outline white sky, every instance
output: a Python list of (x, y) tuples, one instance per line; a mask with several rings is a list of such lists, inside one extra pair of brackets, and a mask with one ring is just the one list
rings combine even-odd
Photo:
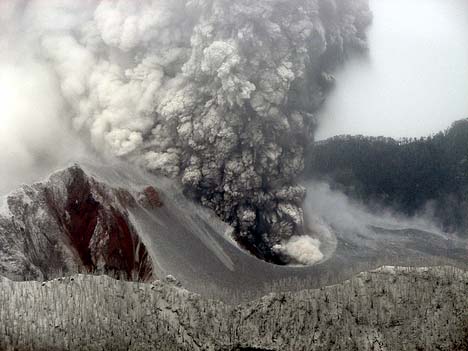
[(369, 32), (370, 48), (370, 57), (366, 59), (355, 59), (345, 65), (342, 71), (337, 73), (337, 87), (329, 97), (321, 114), (317, 139), (324, 139), (335, 135), (344, 134), (382, 135), (394, 137), (411, 137), (424, 136), (446, 129), (453, 121), (468, 117), (468, 0), (371, 0), (371, 6), (374, 13), (374, 23)]

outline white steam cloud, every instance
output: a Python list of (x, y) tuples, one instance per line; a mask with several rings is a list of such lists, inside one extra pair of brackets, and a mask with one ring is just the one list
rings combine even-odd
[(292, 258), (299, 263), (303, 265), (312, 265), (322, 260), (324, 257), (323, 253), (320, 250), (320, 241), (311, 237), (306, 235), (300, 236), (294, 236), (284, 243), (280, 245), (276, 245), (274, 249), (282, 253), (287, 255)]
[(329, 184), (321, 182), (311, 182), (306, 185), (308, 194), (305, 203), (305, 212), (310, 215), (319, 217), (336, 231), (343, 232), (350, 236), (357, 235), (373, 235), (372, 226), (395, 230), (412, 228), (433, 233), (437, 233), (442, 235), (442, 231), (431, 219), (430, 214), (423, 213), (419, 215), (410, 218), (401, 214), (396, 213), (388, 209), (377, 208), (371, 209), (347, 197), (344, 193), (330, 189)]
[(71, 155), (70, 145), (77, 142), (71, 140), (70, 123), (78, 131), (91, 138), (93, 144), (98, 150), (119, 156), (126, 155), (142, 145), (144, 134), (150, 134), (154, 124), (152, 113), (165, 90), (161, 89), (163, 82), (169, 83), (163, 68), (187, 54), (175, 46), (181, 42), (185, 10), (183, 1), (90, 1), (52, 0), (48, 1), (1, 1), (0, 6), (0, 47), (2, 54), (0, 61), (0, 157), (3, 181), (7, 175), (15, 177), (15, 168), (23, 168), (26, 174), (31, 164), (41, 159), (40, 154), (47, 155), (52, 159), (63, 159), (61, 153)]
[[(157, 1), (102, 1), (98, 3), (94, 1), (37, 1), (31, 2), (24, 15), (28, 22), (35, 30), (32, 35), (37, 37), (42, 54), (52, 66), (60, 80), (61, 92), (72, 109), (74, 126), (79, 130), (90, 131), (91, 140), (98, 149), (108, 151), (119, 156), (127, 155), (142, 145), (144, 135), (151, 132), (154, 125), (154, 119), (151, 115), (158, 101), (158, 95), (165, 75), (164, 66), (177, 57), (177, 53), (171, 53), (167, 45), (171, 42), (177, 43), (180, 39), (180, 29), (176, 30), (174, 17), (178, 13), (183, 14), (180, 8), (180, 1), (164, 2), (165, 6)], [(49, 20), (59, 18), (59, 22)]]
[(80, 153), (82, 148), (75, 135), (70, 130), (69, 121), (65, 118), (66, 112), (66, 106), (61, 95), (58, 81), (55, 76), (53, 69), (45, 62), (37, 58), (37, 47), (32, 37), (21, 27), (22, 23), (18, 19), (17, 15), (22, 3), (17, 2), (1, 1), (0, 6), (0, 159), (0, 194), (5, 193), (24, 182), (30, 182), (45, 175), (53, 167), (59, 166), (65, 159), (69, 159), (70, 155)]

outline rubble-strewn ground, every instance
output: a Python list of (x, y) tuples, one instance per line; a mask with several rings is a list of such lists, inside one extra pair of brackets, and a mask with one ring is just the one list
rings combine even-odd
[(424, 268), (405, 268), (385, 267), (378, 270), (360, 274), (345, 283), (314, 290), (306, 290), (294, 293), (272, 294), (246, 304), (232, 306), (217, 301), (204, 299), (181, 288), (172, 280), (150, 284), (124, 282), (105, 277), (79, 275), (47, 282), (19, 282), (3, 281), (0, 285), (0, 350), (203, 350), (388, 350), (468, 350), (468, 272), (450, 267)]

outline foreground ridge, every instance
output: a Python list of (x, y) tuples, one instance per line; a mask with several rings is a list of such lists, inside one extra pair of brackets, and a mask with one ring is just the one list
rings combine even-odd
[(217, 301), (205, 299), (180, 287), (173, 278), (148, 284), (119, 281), (106, 277), (80, 275), (46, 282), (15, 282), (4, 280), (0, 286), (0, 349), (43, 350), (240, 350), (466, 350), (468, 337), (468, 272), (447, 266), (427, 268), (384, 267), (374, 271), (362, 273), (343, 283), (319, 289), (288, 293), (272, 294), (245, 304), (233, 306)]

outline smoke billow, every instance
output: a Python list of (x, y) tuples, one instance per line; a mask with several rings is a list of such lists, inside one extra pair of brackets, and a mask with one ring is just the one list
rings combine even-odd
[(412, 217), (408, 217), (391, 210), (377, 206), (371, 208), (351, 199), (341, 192), (336, 190), (331, 189), (329, 184), (322, 182), (311, 182), (306, 185), (308, 195), (305, 201), (305, 210), (308, 216), (320, 217), (323, 221), (331, 226), (335, 230), (350, 236), (374, 236), (372, 227), (378, 227), (393, 230), (407, 229), (410, 228), (443, 235), (443, 231), (440, 228), (433, 220), (430, 214), (421, 213), (420, 215)]
[[(2, 132), (6, 149), (13, 149), (13, 156), (7, 156), (7, 163), (19, 157), (23, 163), (38, 163), (38, 153), (60, 158), (71, 155), (69, 135), (77, 133), (92, 144), (101, 154), (122, 157), (146, 168), (179, 179), (194, 196), (235, 227), (239, 239), (260, 257), (272, 259), (272, 247), (301, 231), (303, 224), (302, 202), (306, 191), (295, 182), (303, 167), (304, 151), (315, 125), (314, 113), (322, 102), (330, 83), (330, 71), (352, 51), (365, 48), (365, 29), (371, 20), (367, 0), (304, 0), (242, 1), (212, 0), (118, 0), (86, 1), (64, 0), (38, 1), (33, 0), (13, 3), (1, 2), (1, 51), (9, 53), (2, 67), (0, 95), (11, 103), (2, 104)], [(73, 127), (73, 133), (66, 130), (70, 123)], [(7, 67), (14, 62), (14, 70)]]
[(74, 132), (70, 131), (70, 121), (65, 118), (66, 106), (61, 94), (59, 82), (54, 73), (53, 68), (42, 59), (38, 57), (37, 44), (29, 34), (17, 15), (22, 9), (20, 2), (0, 2), (0, 50), (2, 54), (0, 58), (0, 194), (10, 191), (23, 182), (33, 181), (47, 174), (50, 170), (83, 150), (82, 146)]
[(323, 253), (320, 250), (320, 242), (319, 240), (306, 235), (301, 236), (293, 236), (287, 241), (282, 244), (274, 246), (274, 249), (290, 257), (299, 263), (305, 265), (311, 265), (321, 261), (324, 257)]

